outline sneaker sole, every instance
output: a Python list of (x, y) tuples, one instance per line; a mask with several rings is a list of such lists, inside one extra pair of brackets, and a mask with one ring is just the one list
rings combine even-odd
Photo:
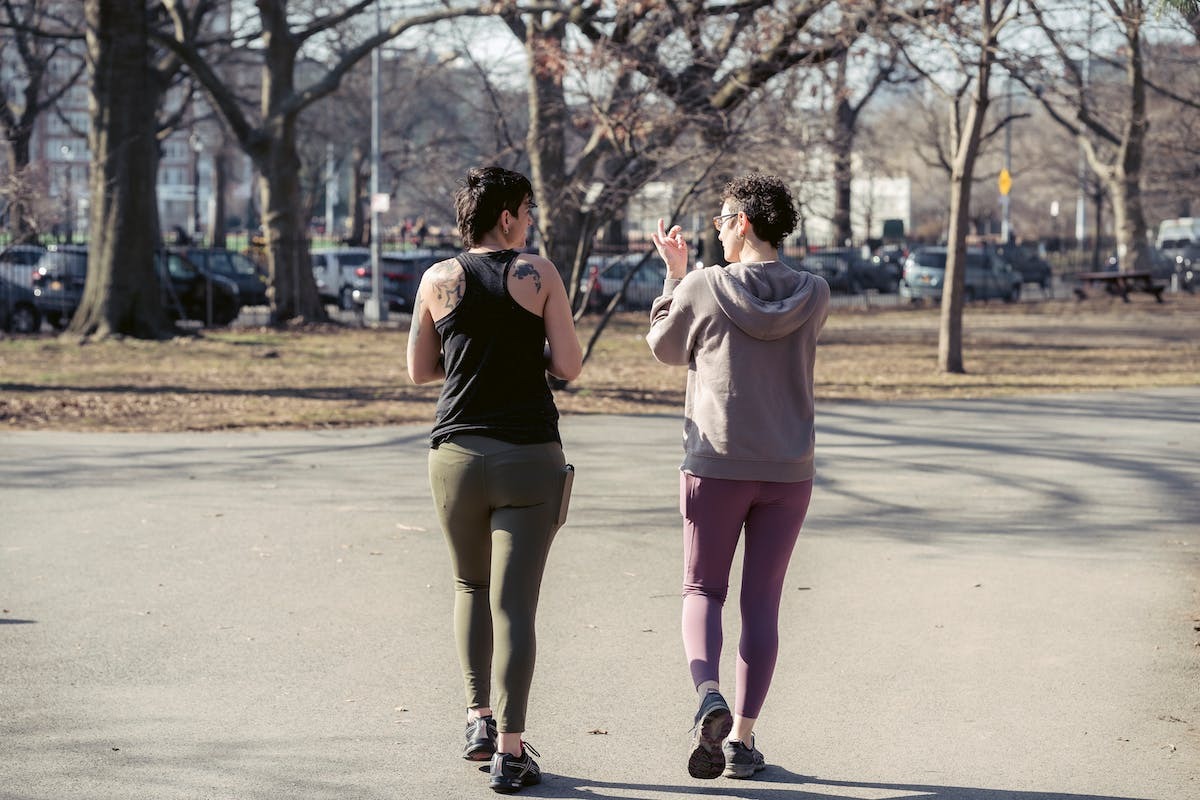
[(517, 792), (526, 787), (536, 785), (542, 781), (540, 775), (532, 780), (520, 782), (514, 786), (512, 783), (497, 783), (493, 782), (489, 784), (490, 788), (497, 793), (506, 794), (512, 794)]
[(471, 761), (489, 761), (493, 756), (495, 752), (495, 747), (490, 745), (478, 745), (468, 748), (463, 754), (463, 759)]
[(729, 764), (724, 767), (723, 777), (738, 779), (747, 779), (766, 768), (766, 764), (746, 765), (737, 765)]
[(733, 720), (732, 715), (728, 708), (718, 708), (711, 711), (701, 720), (688, 762), (688, 772), (692, 777), (702, 779), (714, 779), (720, 776), (725, 768), (725, 760), (722, 745), (724, 740), (732, 730)]

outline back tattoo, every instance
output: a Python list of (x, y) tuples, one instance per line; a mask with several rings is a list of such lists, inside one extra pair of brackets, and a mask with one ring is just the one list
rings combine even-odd
[(434, 293), (433, 303), (443, 308), (448, 312), (456, 307), (462, 301), (466, 286), (465, 272), (459, 263), (452, 259), (437, 264), (430, 268), (430, 283)]
[(532, 276), (535, 286), (535, 292), (539, 294), (542, 287), (542, 280), (539, 271), (531, 264), (522, 262), (518, 264), (512, 274), (519, 280)]

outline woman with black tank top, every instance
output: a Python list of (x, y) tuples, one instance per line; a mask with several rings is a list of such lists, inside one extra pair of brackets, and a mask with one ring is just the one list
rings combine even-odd
[[(522, 736), (535, 659), (535, 617), (540, 585), (550, 545), (561, 522), (559, 512), (569, 471), (561, 449), (557, 412), (545, 373), (570, 381), (580, 374), (582, 356), (565, 287), (556, 267), (544, 257), (519, 252), (533, 223), (533, 191), (527, 177), (495, 166), (472, 169), (455, 197), (458, 226), (467, 252), (428, 268), (418, 290), (407, 351), (409, 376), (416, 384), (444, 380), (431, 437), (429, 468), (432, 496), (449, 546), (455, 582), (454, 626), (467, 703), (465, 758), (474, 761), (491, 760), (490, 787), (505, 794), (540, 781), (540, 770)], [(497, 685), (494, 708), (490, 697), (493, 668)]]

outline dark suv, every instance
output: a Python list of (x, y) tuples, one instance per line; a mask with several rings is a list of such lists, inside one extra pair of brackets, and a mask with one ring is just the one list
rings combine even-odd
[(896, 281), (886, 264), (873, 262), (864, 258), (860, 250), (853, 248), (828, 248), (806, 254), (800, 263), (800, 268), (823, 277), (833, 292), (857, 294), (872, 288), (881, 293), (896, 292)]
[(1044, 293), (1050, 293), (1052, 281), (1052, 271), (1050, 265), (1031, 249), (1014, 245), (1000, 245), (995, 248), (1001, 258), (1005, 259), (1020, 276), (1024, 283), (1037, 284)]
[(202, 274), (220, 276), (229, 280), (237, 285), (241, 304), (245, 306), (256, 306), (267, 305), (267, 281), (255, 263), (245, 255), (220, 248), (183, 247), (178, 249)]
[(156, 253), (155, 262), (159, 277), (163, 305), (172, 320), (187, 319), (200, 321), (207, 325), (227, 326), (237, 318), (243, 304), (238, 285), (230, 278), (217, 274), (205, 274), (196, 265), (179, 251), (169, 250), (164, 253)]
[(42, 320), (32, 288), (32, 270), (45, 251), (43, 247), (36, 245), (12, 245), (0, 250), (0, 329), (14, 333), (34, 333), (40, 329)]
[(87, 273), (87, 247), (75, 245), (50, 246), (36, 264), (31, 278), (35, 305), (43, 318), (56, 328), (65, 328), (73, 316), (81, 301)]

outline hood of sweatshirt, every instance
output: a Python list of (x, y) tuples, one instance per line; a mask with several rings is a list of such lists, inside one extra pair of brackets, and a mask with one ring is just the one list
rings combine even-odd
[(811, 273), (792, 270), (780, 261), (770, 262), (734, 263), (724, 267), (708, 267), (702, 272), (721, 310), (737, 327), (748, 335), (761, 340), (775, 340), (791, 334), (817, 315), (822, 322), (827, 311), (829, 296), (828, 284), (820, 277)]

